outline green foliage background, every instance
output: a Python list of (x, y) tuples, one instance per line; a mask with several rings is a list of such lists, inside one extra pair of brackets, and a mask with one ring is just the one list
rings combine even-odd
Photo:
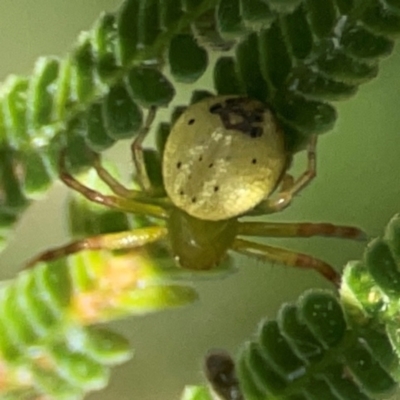
[[(175, 399), (185, 384), (199, 382), (201, 378), (200, 367), (203, 354), (211, 347), (223, 347), (235, 352), (238, 346), (253, 333), (259, 320), (266, 316), (274, 317), (279, 306), (286, 301), (294, 301), (306, 288), (328, 286), (319, 277), (277, 266), (271, 266), (239, 258), (239, 272), (224, 280), (196, 282), (202, 302), (187, 308), (114, 323), (116, 330), (131, 338), (136, 355), (131, 362), (115, 370), (109, 388), (102, 392), (91, 395), (90, 399)], [(400, 49), (398, 45), (395, 52), (388, 60), (382, 61), (379, 78), (361, 87), (359, 92), (353, 99), (338, 104), (339, 118), (334, 130), (321, 138), (318, 151), (319, 162), (318, 179), (283, 213), (270, 218), (282, 221), (326, 221), (360, 226), (372, 236), (379, 235), (393, 214), (400, 211), (399, 153), (400, 145)], [(0, 25), (2, 29), (0, 44), (3, 54), (0, 70), (1, 81), (10, 73), (29, 74), (37, 56), (52, 54), (62, 55), (75, 40), (79, 31), (90, 27), (101, 11), (112, 10), (121, 3), (116, 0), (37, 0), (37, 1), (0, 2)], [(0, 257), (1, 278), (12, 277), (24, 260), (39, 250), (65, 241), (63, 200), (66, 189), (58, 185), (43, 201), (33, 205), (23, 218), (9, 247)], [(360, 258), (364, 244), (322, 239), (292, 240), (286, 245), (320, 257), (339, 267), (349, 260)], [(130, 170), (127, 143), (119, 143), (109, 154), (125, 172)], [(304, 158), (301, 154), (295, 167), (297, 171), (302, 171)], [(194, 85), (188, 85), (181, 101), (186, 101)], [(202, 78), (195, 87), (207, 86), (207, 80)]]

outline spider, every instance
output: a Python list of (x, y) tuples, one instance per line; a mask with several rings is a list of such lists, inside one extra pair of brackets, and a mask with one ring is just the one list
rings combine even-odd
[(164, 185), (161, 191), (151, 183), (144, 159), (143, 142), (149, 132), (156, 113), (156, 108), (150, 108), (144, 126), (132, 143), (131, 150), (140, 190), (131, 190), (119, 183), (101, 164), (99, 156), (95, 157), (93, 166), (99, 176), (112, 190), (113, 195), (104, 195), (85, 186), (68, 172), (64, 153), (59, 158), (60, 179), (69, 187), (94, 202), (126, 212), (149, 216), (161, 223), (122, 232), (106, 234), (86, 238), (42, 253), (28, 263), (29, 267), (40, 261), (47, 261), (83, 250), (94, 249), (106, 249), (111, 250), (130, 249), (162, 240), (167, 242), (172, 257), (181, 267), (193, 270), (209, 270), (220, 264), (230, 250), (265, 260), (300, 268), (315, 270), (336, 285), (340, 285), (340, 275), (327, 263), (308, 255), (248, 240), (246, 236), (267, 237), (299, 237), (322, 236), (356, 239), (364, 238), (363, 232), (357, 228), (323, 223), (282, 223), (251, 221), (242, 218), (278, 212), (289, 206), (292, 200), (316, 175), (316, 136), (312, 136), (307, 148), (308, 164), (306, 171), (295, 180), (288, 172), (293, 156), (285, 150), (285, 135), (269, 106), (256, 100), (239, 96), (217, 96), (205, 99), (188, 107), (174, 124), (166, 142), (162, 157), (162, 173)]

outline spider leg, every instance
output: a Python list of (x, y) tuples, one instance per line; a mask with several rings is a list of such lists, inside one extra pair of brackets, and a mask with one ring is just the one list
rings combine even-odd
[(100, 154), (93, 152), (93, 167), (96, 171), (96, 172), (99, 177), (112, 191), (115, 195), (126, 198), (138, 198), (144, 195), (142, 191), (136, 190), (127, 188), (123, 185), (109, 173), (107, 169), (102, 166)]
[(74, 241), (66, 245), (48, 250), (38, 255), (32, 259), (26, 264), (25, 268), (31, 268), (37, 263), (42, 261), (44, 262), (53, 260), (85, 250), (98, 250), (102, 249), (109, 250), (119, 250), (136, 248), (159, 240), (167, 235), (167, 231), (166, 227), (156, 226), (140, 228), (133, 230), (94, 236), (80, 240)]
[(147, 172), (144, 158), (144, 154), (142, 145), (148, 133), (156, 115), (156, 107), (151, 107), (148, 112), (146, 120), (144, 125), (132, 143), (131, 148), (132, 156), (136, 171), (137, 175), (138, 182), (140, 186), (143, 191), (148, 193), (152, 191), (152, 186)]
[(285, 177), (280, 191), (277, 196), (271, 199), (267, 199), (257, 206), (257, 209), (265, 213), (271, 213), (278, 212), (286, 208), (292, 201), (294, 196), (304, 189), (316, 176), (316, 152), (317, 136), (313, 135), (308, 146), (307, 154), (308, 164), (306, 171), (298, 178), (290, 183), (290, 178)]
[(283, 193), (290, 189), (294, 184), (294, 178), (291, 174), (287, 173), (286, 172), (283, 176), (279, 189), (279, 193)]
[(67, 186), (83, 195), (84, 197), (93, 202), (112, 208), (126, 212), (149, 215), (161, 218), (167, 218), (167, 212), (162, 208), (155, 205), (142, 203), (142, 202), (131, 199), (109, 195), (105, 195), (84, 185), (81, 183), (69, 173), (66, 167), (66, 158), (65, 151), (62, 151), (60, 156), (59, 163), (60, 178)]
[(331, 266), (323, 261), (302, 253), (293, 252), (289, 250), (240, 239), (235, 239), (231, 247), (234, 251), (248, 256), (279, 263), (298, 268), (307, 269), (312, 269), (314, 270), (330, 281), (337, 287), (339, 287), (341, 279), (340, 274), (334, 270)]
[(367, 236), (363, 231), (355, 227), (335, 225), (328, 223), (284, 223), (262, 222), (244, 222), (240, 221), (238, 225), (238, 235), (269, 237), (305, 237), (320, 236), (359, 240), (365, 240)]

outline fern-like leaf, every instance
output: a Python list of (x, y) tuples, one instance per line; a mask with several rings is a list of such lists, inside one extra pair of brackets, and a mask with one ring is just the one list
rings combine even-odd
[(242, 390), (247, 400), (276, 399), (338, 399), (365, 400), (385, 397), (391, 394), (397, 386), (400, 378), (400, 368), (398, 324), (399, 275), (400, 255), (400, 216), (395, 216), (388, 225), (384, 237), (371, 241), (364, 254), (364, 260), (357, 262), (351, 262), (346, 266), (339, 298), (327, 291), (311, 290), (303, 294), (296, 304), (287, 304), (282, 307), (276, 320), (266, 320), (261, 322), (256, 336), (244, 345), (240, 353), (237, 368)]
[[(333, 126), (337, 114), (332, 102), (352, 96), (361, 84), (376, 76), (380, 59), (392, 51), (394, 39), (400, 30), (399, 3), (393, 0), (326, 0), (125, 0), (118, 11), (101, 15), (91, 31), (82, 34), (70, 54), (63, 59), (45, 58), (38, 60), (30, 77), (11, 77), (3, 84), (0, 96), (0, 246), (4, 243), (13, 224), (30, 202), (40, 197), (57, 177), (59, 152), (64, 147), (74, 173), (91, 164), (86, 147), (102, 152), (121, 139), (132, 138), (143, 124), (143, 111), (151, 106), (167, 107), (176, 94), (175, 81), (193, 84), (208, 68), (213, 68), (214, 88), (205, 88), (212, 93), (245, 94), (270, 103), (284, 127), (289, 151), (301, 150), (311, 134), (325, 132)], [(53, 262), (42, 263), (32, 270), (24, 272), (0, 290), (0, 357), (5, 380), (2, 396), (16, 399), (43, 395), (60, 398), (79, 398), (86, 392), (103, 387), (107, 381), (108, 366), (126, 359), (129, 354), (125, 341), (109, 332), (95, 330), (87, 325), (127, 315), (143, 313), (192, 302), (197, 295), (188, 287), (165, 282), (165, 278), (184, 276), (162, 267), (162, 251), (155, 247), (153, 257), (141, 250), (128, 255), (101, 252), (83, 253)], [(393, 389), (398, 376), (398, 358), (393, 356), (392, 346), (398, 348), (395, 299), (398, 292), (396, 249), (389, 235), (372, 246), (363, 262), (350, 265), (346, 271), (341, 302), (327, 292), (309, 292), (295, 305), (283, 308), (277, 322), (269, 321), (262, 325), (259, 336), (243, 350), (239, 368), (243, 389), (250, 399), (271, 396), (294, 399), (320, 398), (314, 393), (338, 393), (337, 397), (366, 399)], [(107, 232), (139, 222), (121, 214), (111, 221), (106, 212), (96, 225), (89, 223), (89, 215), (82, 225), (73, 227), (76, 232), (85, 235), (98, 230)], [(158, 151), (162, 149), (169, 130), (168, 123), (157, 128)], [(135, 261), (136, 271), (149, 285), (139, 286), (131, 272)], [(217, 51), (217, 63), (208, 65), (208, 55)], [(388, 267), (382, 275), (377, 267), (379, 258)], [(195, 91), (192, 101), (210, 93)], [(171, 121), (183, 110), (178, 108)], [(165, 76), (169, 68), (172, 78)]]
[(94, 324), (133, 314), (139, 315), (189, 303), (196, 299), (196, 293), (189, 287), (165, 282), (168, 274), (158, 267), (154, 257), (142, 252), (114, 255), (107, 252), (94, 251), (82, 253), (52, 262), (41, 263), (31, 270), (22, 272), (17, 278), (0, 289), (0, 353), (3, 381), (0, 391), (1, 396), (9, 395), (16, 399), (37, 397), (43, 395), (59, 399), (81, 398), (87, 392), (102, 388), (107, 384), (110, 366), (124, 361), (131, 356), (129, 345), (123, 338), (108, 330), (90, 327)]

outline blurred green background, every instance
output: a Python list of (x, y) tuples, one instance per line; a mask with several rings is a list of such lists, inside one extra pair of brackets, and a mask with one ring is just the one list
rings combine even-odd
[[(285, 302), (294, 301), (305, 289), (313, 287), (329, 287), (327, 283), (313, 273), (295, 271), (289, 268), (238, 258), (238, 272), (226, 279), (196, 282), (202, 300), (191, 307), (113, 323), (115, 329), (129, 337), (135, 350), (135, 357), (131, 362), (114, 370), (109, 389), (89, 396), (90, 400), (111, 399), (177, 399), (184, 385), (200, 383), (202, 358), (208, 349), (222, 347), (235, 352), (240, 344), (255, 331), (258, 321), (264, 317), (274, 318), (280, 305)], [(318, 177), (311, 186), (297, 197), (289, 209), (270, 218), (281, 221), (322, 221), (360, 226), (372, 237), (381, 234), (385, 225), (394, 214), (400, 211), (400, 45), (389, 59), (382, 61), (379, 78), (363, 86), (357, 96), (338, 105), (339, 119), (334, 130), (321, 138), (318, 149)], [(37, 57), (53, 54), (62, 56), (68, 50), (80, 31), (89, 29), (101, 11), (114, 9), (120, 4), (120, 0), (2, 0), (0, 4), (0, 48), (3, 54), (0, 64), (0, 81), (4, 80), (9, 73), (29, 74)], [(66, 189), (58, 184), (47, 197), (30, 208), (17, 228), (8, 248), (0, 256), (1, 279), (12, 278), (27, 258), (39, 251), (67, 240), (63, 208)], [(318, 256), (340, 269), (347, 260), (360, 258), (365, 244), (323, 239), (278, 241), (282, 245)], [(122, 169), (129, 171), (128, 143), (121, 143), (109, 153)], [(295, 166), (297, 173), (304, 169), (304, 155), (300, 155)], [(189, 85), (183, 89), (188, 97), (195, 85)], [(206, 81), (202, 79), (195, 87), (204, 87)]]

